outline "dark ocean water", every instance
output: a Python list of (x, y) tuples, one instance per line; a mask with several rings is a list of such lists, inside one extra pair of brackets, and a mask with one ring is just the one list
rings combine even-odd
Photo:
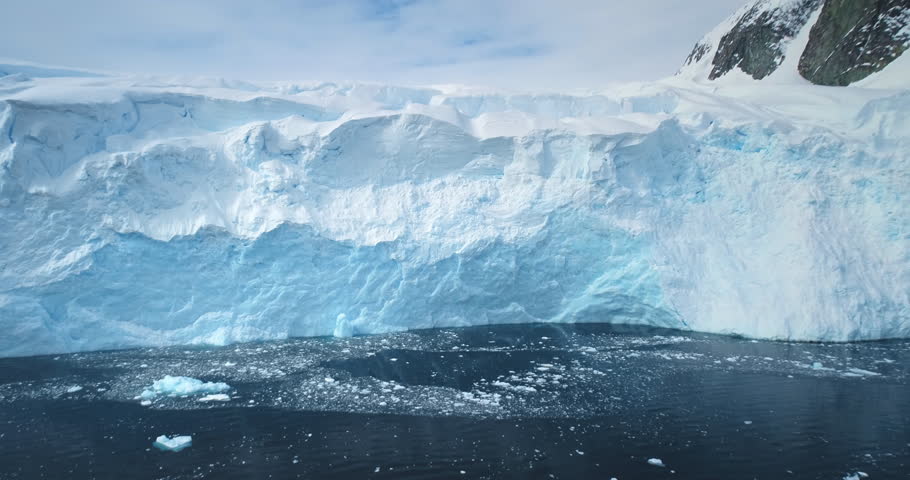
[[(765, 342), (663, 330), (603, 325), (526, 325), (434, 330), (342, 339), (314, 338), (207, 348), (161, 348), (0, 360), (0, 479), (256, 478), (481, 478), (550, 479), (841, 479), (863, 472), (873, 479), (910, 479), (910, 341), (833, 344)], [(159, 398), (143, 406), (137, 396), (154, 381), (169, 374), (229, 383), (230, 402), (201, 402), (198, 395)], [(193, 435), (193, 446), (178, 453), (158, 451), (151, 444), (161, 434)], [(659, 458), (665, 467), (648, 464), (650, 458)]]

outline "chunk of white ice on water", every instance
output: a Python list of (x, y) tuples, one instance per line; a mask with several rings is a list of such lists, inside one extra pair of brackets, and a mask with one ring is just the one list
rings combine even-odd
[(169, 437), (165, 435), (162, 435), (157, 437), (153, 445), (156, 448), (163, 451), (169, 451), (178, 452), (192, 445), (192, 436), (179, 436)]
[(226, 394), (211, 394), (202, 397), (197, 400), (200, 402), (209, 402), (214, 401), (225, 402), (230, 401), (230, 396)]
[(230, 389), (230, 386), (221, 382), (204, 382), (194, 378), (179, 376), (174, 376), (166, 375), (165, 377), (154, 382), (152, 386), (141, 393), (140, 398), (145, 400), (149, 400), (161, 396), (183, 396), (199, 394), (214, 394), (221, 393)]
[(646, 462), (651, 465), (659, 467), (665, 467), (665, 465), (660, 458), (651, 458)]

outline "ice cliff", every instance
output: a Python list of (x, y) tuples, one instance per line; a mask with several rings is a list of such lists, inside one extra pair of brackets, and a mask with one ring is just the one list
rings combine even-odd
[[(0, 356), (154, 345), (232, 342), (303, 335), (363, 334), (425, 327), (523, 322), (625, 322), (781, 339), (842, 340), (906, 337), (910, 331), (910, 91), (901, 88), (785, 86), (736, 78), (702, 83), (684, 78), (577, 94), (514, 93), (457, 87), (411, 88), (353, 84), (255, 84), (206, 79), (111, 76), (9, 64), (0, 69)], [(893, 85), (904, 67), (896, 62), (875, 75), (883, 85)]]

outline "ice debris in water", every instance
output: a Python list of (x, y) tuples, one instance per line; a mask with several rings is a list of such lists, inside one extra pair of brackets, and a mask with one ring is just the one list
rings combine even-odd
[(649, 459), (648, 460), (648, 464), (655, 466), (661, 467), (665, 467), (665, 465), (660, 458), (651, 458)]
[(143, 391), (140, 396), (141, 399), (148, 400), (161, 396), (185, 396), (199, 394), (214, 394), (221, 393), (230, 389), (230, 386), (225, 383), (219, 382), (204, 382), (198, 379), (187, 377), (166, 375), (165, 377), (154, 382), (150, 388)]
[(847, 476), (843, 477), (843, 480), (859, 480), (863, 478), (867, 478), (870, 476), (866, 473), (861, 471), (857, 471), (856, 473), (852, 474), (848, 474)]
[(72, 386), (68, 388), (67, 388), (66, 392), (69, 393), (75, 393), (80, 391), (84, 388), (81, 386), (75, 385), (77, 386)]
[(169, 437), (165, 435), (158, 436), (152, 446), (163, 451), (169, 451), (178, 452), (192, 445), (192, 436), (179, 436)]

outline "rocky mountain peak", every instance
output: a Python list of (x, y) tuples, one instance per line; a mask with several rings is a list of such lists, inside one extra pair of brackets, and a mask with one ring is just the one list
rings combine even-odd
[(910, 47), (910, 0), (757, 0), (746, 5), (696, 44), (680, 72), (696, 78), (717, 79), (737, 69), (757, 80), (766, 78), (781, 68), (786, 58), (798, 55), (795, 69), (801, 77), (820, 85), (849, 85), (885, 68)]

